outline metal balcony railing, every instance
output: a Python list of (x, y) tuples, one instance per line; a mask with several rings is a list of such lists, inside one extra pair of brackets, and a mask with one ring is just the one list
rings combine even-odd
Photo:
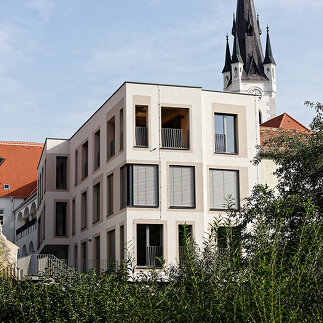
[(164, 148), (177, 149), (189, 149), (189, 130), (183, 129), (163, 128), (162, 129), (162, 147)]
[(135, 133), (136, 141), (136, 146), (139, 147), (148, 147), (148, 134), (147, 127), (136, 127)]
[(151, 267), (161, 267), (162, 265), (163, 251), (163, 247), (159, 246), (148, 246), (150, 247), (146, 247), (146, 266)]
[(109, 149), (108, 152), (108, 158), (109, 158), (115, 155), (115, 139), (113, 139), (109, 142), (108, 149)]
[(215, 152), (226, 152), (226, 134), (215, 134)]

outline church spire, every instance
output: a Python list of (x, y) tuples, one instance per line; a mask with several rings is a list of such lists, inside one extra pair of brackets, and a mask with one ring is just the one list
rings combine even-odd
[(222, 73), (230, 72), (231, 70), (231, 54), (229, 44), (229, 39), (227, 34), (226, 39), (226, 52), (225, 61), (225, 65), (223, 69)]
[(235, 13), (233, 13), (233, 23), (232, 32), (232, 36), (235, 36), (237, 29), (236, 28), (236, 24)]
[(273, 56), (272, 51), (270, 39), (269, 32), (269, 28), (267, 25), (267, 34), (266, 47), (266, 51), (265, 58), (263, 64), (272, 64), (276, 65), (276, 63)]
[(250, 70), (257, 71), (256, 75), (252, 74), (252, 79), (266, 79), (263, 70), (263, 65), (264, 57), (261, 44), (260, 35), (261, 29), (260, 31), (259, 20), (257, 17), (254, 4), (254, 0), (237, 0), (236, 27), (242, 59), (244, 64), (244, 69), (245, 73), (244, 76), (247, 80), (250, 74)]

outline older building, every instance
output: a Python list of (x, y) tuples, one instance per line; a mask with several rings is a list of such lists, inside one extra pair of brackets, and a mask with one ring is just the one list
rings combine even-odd
[(15, 242), (15, 230), (26, 223), (22, 220), (16, 224), (13, 211), (22, 203), (34, 192), (36, 191), (37, 181), (37, 166), (41, 153), (43, 145), (42, 144), (23, 142), (12, 142), (2, 141), (0, 144), (0, 155), (2, 158), (2, 162), (0, 168), (0, 221), (3, 233), (10, 242)]
[(157, 257), (163, 258), (167, 264), (174, 263), (180, 258), (182, 227), (185, 223), (189, 225), (196, 242), (201, 245), (214, 218), (225, 215), (225, 200), (230, 194), (236, 207), (241, 205), (256, 183), (260, 182), (258, 169), (250, 163), (256, 152), (256, 147), (259, 143), (259, 125), (257, 100), (255, 105), (254, 96), (204, 90), (200, 88), (152, 84), (142, 84), (126, 82), (112, 96), (70, 139), (47, 139), (38, 168), (38, 252), (53, 254), (60, 258), (69, 258), (70, 262), (82, 264), (82, 270), (94, 263), (107, 259), (119, 261), (124, 257), (124, 246), (128, 245), (128, 251), (135, 257), (137, 268), (157, 265)]

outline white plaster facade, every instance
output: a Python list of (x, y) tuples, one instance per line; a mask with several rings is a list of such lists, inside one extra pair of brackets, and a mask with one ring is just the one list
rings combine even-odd
[[(52, 253), (61, 258), (69, 258), (70, 261), (82, 259), (107, 259), (111, 252), (107, 233), (114, 229), (114, 250), (116, 262), (121, 260), (124, 243), (129, 247), (128, 251), (136, 258), (137, 254), (137, 224), (163, 224), (162, 239), (163, 254), (166, 264), (176, 263), (179, 257), (178, 234), (178, 225), (186, 223), (192, 225), (193, 235), (200, 247), (215, 217), (226, 215), (223, 211), (210, 211), (210, 169), (233, 170), (238, 171), (239, 176), (238, 187), (240, 204), (250, 194), (254, 185), (261, 182), (259, 166), (255, 166), (250, 162), (256, 154), (256, 147), (259, 143), (259, 100), (253, 95), (209, 91), (194, 87), (131, 83), (126, 82), (122, 85), (84, 125), (68, 140), (47, 138), (38, 168), (38, 205), (37, 209), (38, 229), (38, 253)], [(158, 165), (158, 205), (154, 207), (120, 207), (120, 168), (126, 164)], [(189, 149), (181, 150), (163, 148), (161, 132), (162, 108), (182, 108), (188, 110)], [(172, 208), (170, 204), (170, 165), (194, 166), (195, 205), (191, 208)], [(236, 153), (215, 153), (214, 144), (214, 113), (233, 115), (236, 121)], [(148, 147), (136, 147), (135, 136), (136, 121), (135, 116), (137, 106), (145, 106), (147, 109)], [(67, 219), (65, 236), (56, 236), (55, 202), (67, 203)], [(57, 189), (55, 166), (57, 156), (67, 157), (67, 189)], [(93, 190), (96, 183), (100, 183), (100, 212), (99, 219), (93, 223)], [(115, 137), (114, 145), (115, 154), (107, 159), (109, 149), (107, 126), (109, 120), (113, 120)], [(82, 162), (82, 145), (88, 141), (88, 176), (81, 180)], [(100, 129), (100, 167), (94, 170), (95, 133)], [(108, 188), (107, 177), (113, 173), (113, 215), (108, 212)], [(87, 225), (81, 225), (82, 209), (82, 195), (87, 191)], [(95, 245), (95, 241), (100, 244), (99, 255)], [(78, 162), (74, 161), (78, 150)]]

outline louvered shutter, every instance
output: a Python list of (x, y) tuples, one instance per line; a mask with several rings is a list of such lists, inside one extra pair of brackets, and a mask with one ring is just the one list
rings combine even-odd
[(134, 206), (157, 206), (157, 166), (153, 165), (133, 165), (133, 196)]
[(170, 166), (170, 207), (195, 207), (195, 199), (194, 176), (194, 167), (186, 167)]
[(222, 170), (214, 170), (210, 169), (210, 209), (225, 209), (227, 205), (226, 204), (226, 200), (230, 194), (231, 195), (235, 205), (233, 206), (238, 207), (239, 203), (238, 184), (238, 171)]

